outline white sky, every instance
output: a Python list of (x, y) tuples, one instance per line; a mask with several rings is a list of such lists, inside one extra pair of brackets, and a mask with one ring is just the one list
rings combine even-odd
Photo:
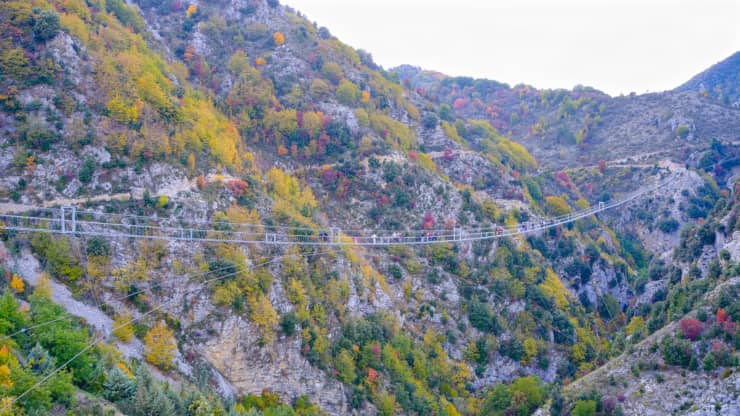
[(571, 88), (578, 84), (591, 86), (613, 95), (672, 89), (713, 64), (740, 50), (740, 0), (462, 0), (280, 0), (329, 30), (343, 42), (371, 53), (375, 61), (387, 69), (405, 63), (454, 75), (461, 75), (492, 79), (510, 84), (525, 83), (541, 88)]

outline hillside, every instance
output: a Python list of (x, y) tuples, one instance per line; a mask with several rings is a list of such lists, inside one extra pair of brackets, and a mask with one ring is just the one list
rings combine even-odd
[(725, 105), (737, 108), (740, 104), (740, 92), (737, 87), (740, 83), (740, 52), (736, 52), (731, 56), (707, 69), (680, 86), (676, 88), (676, 91), (687, 91), (698, 92), (705, 97), (710, 97)]
[[(411, 67), (383, 70), (366, 51), (354, 50), (295, 11), (272, 0), (215, 0), (210, 2), (93, 0), (4, 1), (0, 6), (0, 260), (4, 295), (0, 302), (0, 411), (16, 414), (246, 415), (383, 414), (427, 415), (528, 414), (549, 402), (552, 413), (571, 410), (580, 396), (565, 393), (612, 359), (623, 360), (645, 338), (668, 332), (706, 294), (737, 277), (740, 241), (737, 207), (739, 110), (688, 91), (613, 98), (594, 90), (551, 91), (443, 75)], [(732, 409), (731, 382), (737, 378), (737, 333), (721, 328), (726, 353), (712, 371), (726, 376), (714, 405), (721, 411)], [(577, 220), (549, 221), (603, 205), (616, 207)], [(737, 298), (719, 304), (736, 323)], [(628, 401), (613, 408), (637, 415), (641, 410)], [(710, 341), (720, 336), (707, 328), (701, 336)], [(639, 380), (628, 379), (628, 391), (634, 391)], [(636, 191), (640, 198), (616, 205)]]

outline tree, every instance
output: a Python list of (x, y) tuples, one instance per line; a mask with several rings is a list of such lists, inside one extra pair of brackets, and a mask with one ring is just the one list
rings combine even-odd
[(45, 41), (54, 37), (60, 28), (60, 23), (59, 16), (54, 10), (42, 10), (37, 17), (33, 28), (36, 39), (40, 41)]
[(260, 328), (262, 335), (260, 342), (263, 344), (271, 343), (274, 338), (274, 328), (279, 322), (279, 316), (273, 307), (269, 299), (263, 293), (259, 293), (251, 296), (248, 301), (250, 312), (250, 319)]
[(591, 416), (595, 415), (596, 411), (596, 402), (592, 400), (580, 400), (576, 402), (576, 403), (572, 412), (572, 416)]
[(145, 357), (148, 362), (164, 369), (170, 368), (174, 359), (177, 346), (172, 331), (168, 328), (164, 322), (160, 321), (155, 324), (153, 328), (148, 331), (144, 339), (145, 347)]
[(564, 215), (570, 213), (571, 209), (563, 198), (558, 196), (547, 196), (545, 198), (546, 208), (549, 213), (556, 216)]
[(90, 183), (92, 179), (93, 175), (95, 171), (95, 161), (90, 157), (86, 158), (81, 167), (78, 175), (78, 179), (84, 184)]
[(118, 367), (115, 367), (109, 371), (105, 381), (103, 384), (103, 396), (108, 400), (115, 403), (116, 402), (126, 400), (134, 396), (136, 392), (136, 381), (126, 374)]
[(685, 337), (693, 341), (696, 340), (701, 333), (703, 328), (703, 324), (698, 320), (691, 318), (687, 318), (680, 321), (680, 326), (681, 330)]
[(190, 4), (187, 9), (186, 12), (186, 18), (190, 18), (198, 12), (197, 5), (193, 4)]
[(23, 293), (24, 291), (24, 283), (22, 279), (16, 274), (13, 274), (10, 284), (10, 287), (18, 293)]
[(125, 343), (129, 342), (134, 336), (134, 329), (132, 323), (131, 325), (132, 319), (129, 314), (124, 314), (122, 315), (117, 315), (113, 323), (113, 328), (112, 333), (116, 338)]
[(280, 32), (275, 32), (273, 35), (273, 39), (275, 46), (280, 46), (284, 44), (285, 40), (285, 36)]
[(341, 68), (336, 62), (327, 62), (323, 64), (321, 69), (321, 73), (330, 81), (336, 85), (344, 76), (343, 70)]
[(351, 354), (348, 350), (342, 349), (336, 358), (335, 367), (337, 371), (337, 376), (339, 380), (348, 385), (353, 383), (356, 377), (355, 365), (354, 360)]
[(336, 97), (339, 102), (348, 106), (352, 106), (355, 105), (360, 97), (360, 91), (358, 86), (348, 80), (345, 79), (340, 82), (336, 92)]

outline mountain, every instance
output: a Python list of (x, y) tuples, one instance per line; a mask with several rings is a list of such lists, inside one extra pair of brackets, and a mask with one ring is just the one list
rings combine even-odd
[[(691, 90), (613, 98), (593, 89), (546, 90), (441, 74), (409, 66), (385, 70), (367, 52), (350, 47), (296, 11), (273, 0), (156, 1), (146, 0), (37, 0), (0, 3), (0, 264), (4, 294), (0, 303), (0, 413), (251, 415), (378, 414), (641, 414), (642, 410), (705, 412), (708, 406), (649, 407), (683, 385), (711, 391), (713, 410), (735, 412), (740, 310), (736, 292), (740, 246), (738, 211), (738, 110)], [(634, 365), (640, 374), (616, 379), (628, 394), (621, 397), (608, 374)], [(664, 378), (658, 389), (641, 377)]]
[(709, 97), (723, 104), (737, 108), (740, 104), (740, 93), (737, 88), (740, 83), (740, 50), (724, 60), (714, 65), (705, 71), (695, 76), (691, 79), (677, 88), (676, 91), (688, 91), (697, 92), (705, 97)]

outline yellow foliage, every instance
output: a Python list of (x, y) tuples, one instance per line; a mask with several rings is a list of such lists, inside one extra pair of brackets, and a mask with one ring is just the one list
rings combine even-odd
[(18, 293), (23, 293), (24, 291), (24, 283), (22, 279), (16, 274), (13, 274), (10, 284), (10, 287)]
[(429, 171), (436, 171), (437, 167), (433, 160), (432, 159), (428, 154), (424, 153), (419, 153), (419, 157), (418, 161), (420, 165), (421, 166), (425, 169)]
[(14, 383), (13, 382), (10, 376), (11, 372), (10, 368), (7, 364), (4, 364), (0, 365), (0, 385), (1, 385), (8, 388), (12, 387)]
[(303, 210), (316, 208), (317, 204), (316, 200), (310, 188), (306, 187), (301, 187), (297, 179), (284, 172), (278, 168), (274, 167), (265, 175), (270, 189), (274, 195), (287, 201), (294, 204), (299, 209)]
[(536, 341), (531, 337), (527, 337), (523, 342), (524, 352), (525, 354), (521, 362), (527, 363), (531, 363), (533, 359), (537, 353), (537, 346)]
[(71, 35), (77, 38), (85, 44), (89, 44), (89, 33), (87, 28), (82, 20), (77, 14), (60, 13), (60, 26), (68, 30)]
[(139, 120), (140, 112), (140, 104), (135, 103), (129, 104), (123, 100), (120, 96), (117, 95), (107, 103), (107, 107), (108, 113), (112, 118), (120, 123), (135, 123)]
[(644, 319), (640, 316), (634, 316), (630, 321), (626, 328), (626, 331), (627, 335), (632, 335), (637, 332), (641, 331), (644, 325)]
[(369, 115), (370, 123), (370, 127), (380, 136), (385, 138), (387, 143), (395, 149), (399, 149), (405, 151), (409, 150), (416, 145), (416, 139), (414, 133), (407, 125), (397, 121), (379, 112), (376, 112)]
[(144, 339), (145, 349), (145, 357), (148, 362), (163, 369), (167, 369), (171, 367), (174, 359), (177, 346), (172, 332), (163, 321), (158, 321), (147, 333)]
[(51, 299), (51, 287), (50, 278), (48, 274), (44, 272), (39, 276), (39, 281), (35, 287), (33, 292), (34, 296), (41, 297), (47, 299)]
[(555, 304), (558, 308), (563, 309), (568, 307), (567, 290), (560, 279), (553, 270), (548, 268), (546, 272), (546, 276), (544, 281), (539, 286), (544, 295), (553, 299)]
[(320, 131), (322, 127), (322, 114), (323, 113), (319, 112), (308, 111), (303, 114), (303, 129), (309, 133), (313, 137), (317, 135)]
[(585, 199), (583, 198), (579, 198), (576, 202), (575, 204), (578, 209), (579, 207), (579, 210), (584, 210), (589, 208), (590, 206), (589, 202)]
[(263, 293), (256, 293), (249, 297), (248, 302), (250, 313), (250, 318), (259, 328), (262, 334), (261, 341), (264, 344), (270, 343), (274, 338), (274, 327), (279, 323), (279, 318), (270, 301)]
[(447, 137), (460, 144), (464, 144), (465, 140), (459, 135), (456, 128), (447, 121), (442, 121), (441, 125), (444, 132)]
[(131, 315), (127, 314), (117, 315), (113, 323), (113, 328), (112, 333), (116, 338), (125, 343), (126, 343), (132, 340), (134, 336), (134, 329), (132, 323), (132, 319)]
[(216, 160), (230, 167), (238, 168), (240, 164), (237, 147), (240, 140), (239, 134), (235, 126), (216, 110), (211, 102), (186, 94), (183, 100), (183, 104), (181, 109), (183, 118), (185, 122), (179, 133), (186, 143), (199, 151), (203, 145), (207, 145)]
[(570, 213), (571, 209), (568, 205), (564, 198), (557, 196), (545, 196), (545, 204), (548, 212), (553, 215), (558, 216), (564, 215)]

